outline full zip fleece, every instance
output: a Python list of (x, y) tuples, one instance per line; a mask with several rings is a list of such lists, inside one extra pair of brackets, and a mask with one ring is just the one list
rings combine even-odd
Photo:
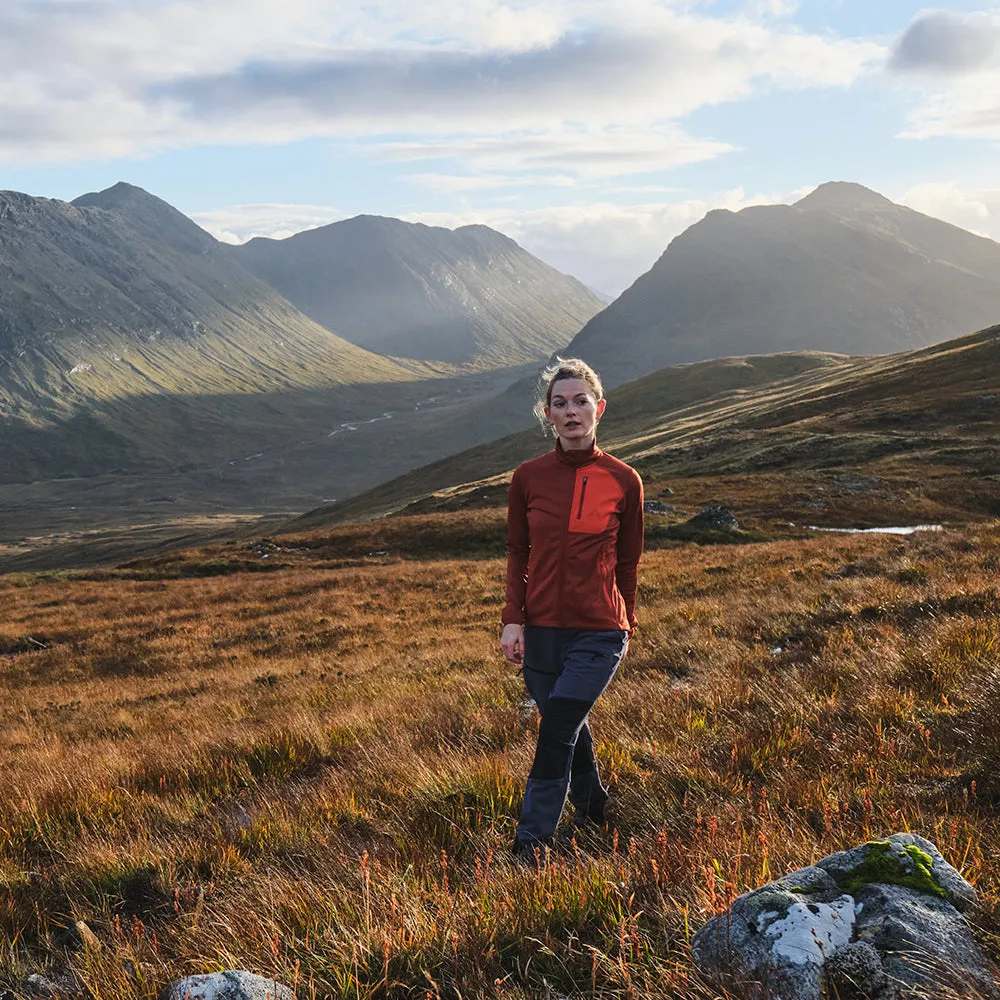
[(553, 451), (516, 468), (509, 491), (506, 597), (502, 623), (599, 631), (631, 630), (636, 626), (635, 609), (638, 564), (643, 544), (643, 492), (641, 479), (633, 468), (595, 447), (582, 451), (564, 451), (558, 443)]

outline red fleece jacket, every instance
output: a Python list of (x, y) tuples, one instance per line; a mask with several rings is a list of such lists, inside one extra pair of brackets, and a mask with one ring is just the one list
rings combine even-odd
[(641, 477), (630, 466), (594, 447), (586, 451), (564, 451), (558, 443), (554, 451), (520, 465), (514, 473), (509, 492), (506, 594), (502, 623), (608, 631), (634, 629), (638, 563), (643, 549), (643, 491)]

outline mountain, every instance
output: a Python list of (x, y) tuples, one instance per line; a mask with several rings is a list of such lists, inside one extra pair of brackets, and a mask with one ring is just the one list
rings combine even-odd
[[(242, 422), (251, 431), (272, 429), (282, 408), (277, 397), (340, 387), (337, 398), (322, 405), (314, 398), (306, 409), (354, 416), (385, 409), (381, 387), (439, 375), (425, 364), (387, 359), (357, 347), (315, 323), (232, 259), (229, 250), (168, 204), (138, 188), (119, 183), (109, 189), (69, 203), (12, 192), (0, 192), (0, 433), (4, 441), (0, 482), (77, 475), (227, 454)], [(262, 400), (254, 413), (251, 400)]]
[(452, 230), (365, 214), (279, 240), (256, 238), (232, 250), (234, 257), (314, 320), (357, 345), (381, 354), (484, 366), (507, 366), (542, 360), (565, 345), (605, 304), (581, 283), (544, 264), (503, 234), (479, 224)]
[(612, 386), (672, 364), (732, 355), (811, 350), (866, 356), (927, 346), (1000, 321), (1000, 244), (896, 204), (861, 185), (835, 182), (823, 185), (793, 205), (755, 206), (736, 212), (717, 209), (674, 239), (653, 267), (580, 331), (563, 353), (585, 357)]

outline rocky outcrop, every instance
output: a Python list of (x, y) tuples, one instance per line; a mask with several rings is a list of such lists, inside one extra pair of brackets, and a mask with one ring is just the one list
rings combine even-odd
[(731, 511), (721, 505), (712, 505), (704, 508), (697, 514), (690, 518), (687, 523), (693, 527), (704, 528), (714, 530), (733, 531), (738, 530), (740, 526), (738, 521)]
[(1000, 998), (993, 970), (976, 945), (963, 914), (976, 902), (975, 890), (941, 855), (933, 843), (913, 834), (903, 833), (830, 856), (738, 898), (728, 913), (713, 918), (696, 935), (691, 948), (698, 968), (713, 981), (753, 991), (765, 987), (771, 1000), (817, 1000), (828, 997), (892, 1000), (907, 997), (951, 997)]

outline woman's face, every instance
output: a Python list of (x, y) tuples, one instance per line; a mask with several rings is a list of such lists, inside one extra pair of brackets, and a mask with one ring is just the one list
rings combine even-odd
[(571, 450), (589, 448), (596, 436), (596, 425), (606, 406), (606, 400), (597, 401), (590, 386), (584, 379), (561, 379), (553, 384), (549, 404), (545, 409), (546, 418), (551, 422), (564, 449)]

